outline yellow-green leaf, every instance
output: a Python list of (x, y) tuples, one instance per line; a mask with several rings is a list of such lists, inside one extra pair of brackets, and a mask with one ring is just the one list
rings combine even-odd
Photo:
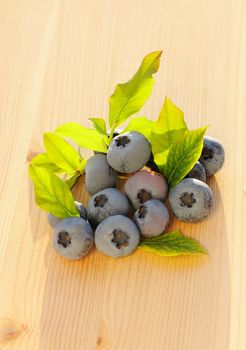
[(38, 206), (42, 209), (60, 218), (64, 218), (72, 216), (78, 216), (79, 218), (79, 213), (74, 203), (74, 200), (69, 188), (65, 182), (57, 176), (48, 170), (44, 168), (35, 166), (30, 163), (29, 170), (29, 174), (34, 184), (35, 195), (35, 199)]
[(147, 118), (145, 117), (139, 117), (137, 118), (132, 118), (129, 123), (127, 127), (125, 128), (123, 132), (136, 131), (142, 134), (147, 138), (149, 138), (151, 133), (152, 127), (153, 122)]
[(154, 154), (154, 161), (158, 167), (161, 173), (163, 173), (164, 169), (164, 165), (166, 162), (167, 157), (169, 150), (168, 148), (166, 151), (159, 153)]
[(51, 160), (46, 153), (40, 153), (32, 159), (31, 163), (32, 165), (45, 168), (55, 173), (65, 173), (68, 171), (65, 169), (63, 169), (59, 167), (51, 161)]
[(44, 145), (48, 156), (52, 161), (54, 163), (59, 167), (65, 169), (69, 172), (79, 170), (80, 166), (80, 158), (78, 154), (72, 146), (65, 140), (60, 135), (53, 133), (49, 132), (44, 134)]
[(187, 129), (186, 124), (184, 120), (184, 115), (182, 111), (176, 106), (166, 97), (158, 119), (153, 123), (152, 132), (150, 138), (152, 149), (153, 154), (162, 153), (170, 148), (174, 143), (178, 141)]
[(181, 234), (179, 230), (176, 230), (171, 232), (163, 234), (157, 237), (149, 238), (145, 239), (139, 243), (139, 247), (147, 251), (155, 253), (159, 255), (168, 257), (172, 256), (187, 255), (208, 255), (207, 251), (195, 240)]
[(81, 159), (80, 162), (80, 171), (81, 173), (84, 169), (88, 160), (89, 159)]
[(115, 90), (113, 94), (111, 95), (109, 105), (110, 105), (109, 114), (109, 121), (110, 127), (115, 127), (119, 125), (124, 122), (127, 118), (136, 113), (141, 109), (151, 93), (154, 82), (152, 75), (158, 71), (160, 62), (161, 51), (157, 51), (149, 54), (144, 58), (141, 65), (136, 73), (131, 80), (125, 83), (117, 85)]
[(97, 130), (93, 129), (87, 128), (77, 123), (73, 122), (69, 122), (58, 127), (55, 131), (58, 134), (62, 136), (70, 138), (72, 140), (80, 146), (80, 147), (100, 152), (107, 152), (107, 147), (103, 137)]
[(166, 162), (164, 165), (164, 175), (167, 180), (170, 187), (173, 187), (179, 183), (187, 174), (193, 167), (196, 162), (199, 158), (201, 154), (203, 146), (203, 138), (207, 127), (203, 127), (192, 131), (187, 131), (181, 139), (180, 142), (172, 145), (168, 153)]
[(69, 188), (72, 189), (76, 183), (83, 171), (86, 165), (87, 161), (87, 159), (81, 159), (80, 162), (80, 171), (78, 172), (74, 172), (66, 174), (65, 179), (65, 181)]
[(70, 189), (72, 189), (76, 183), (78, 179), (80, 176), (76, 171), (75, 173), (67, 174), (66, 179), (65, 177), (65, 182), (69, 188)]
[[(183, 129), (187, 130), (187, 128), (186, 124), (184, 120), (184, 113), (175, 105), (174, 105), (168, 97), (166, 97), (158, 118), (153, 124), (153, 132), (154, 132), (158, 134), (162, 134), (170, 131)], [(169, 142), (169, 146), (173, 143), (173, 139), (172, 135), (170, 135)]]
[(89, 118), (89, 119), (93, 124), (95, 128), (99, 133), (103, 135), (107, 135), (106, 124), (104, 119), (102, 118)]

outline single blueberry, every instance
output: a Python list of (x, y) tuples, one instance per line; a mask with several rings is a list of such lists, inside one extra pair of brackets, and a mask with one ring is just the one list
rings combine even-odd
[[(81, 218), (87, 220), (87, 211), (83, 204), (77, 201), (74, 201), (76, 207), (79, 212)], [(56, 227), (55, 226), (58, 222), (62, 220), (62, 219), (57, 217), (50, 213), (49, 212), (47, 218), (49, 223), (52, 227)]]
[(169, 191), (169, 201), (171, 206), (174, 213), (180, 220), (190, 222), (196, 222), (201, 220), (207, 217), (210, 211), (212, 205), (213, 199), (213, 194), (209, 186), (203, 182), (199, 180), (191, 178), (186, 178), (173, 188)]
[(117, 182), (117, 174), (115, 170), (111, 168), (107, 161), (106, 155), (102, 154), (98, 154), (93, 156), (88, 160), (84, 171), (85, 175), (85, 185), (87, 192), (91, 195), (96, 193), (105, 188), (110, 187), (115, 187)]
[(158, 199), (162, 201), (166, 198), (168, 191), (168, 186), (166, 181), (163, 176), (159, 174), (145, 170), (142, 170), (137, 172), (133, 175), (128, 178), (125, 184), (124, 189), (126, 194), (130, 200), (134, 208), (136, 209), (145, 202), (150, 199)]
[(197, 179), (206, 183), (206, 172), (202, 164), (198, 161), (197, 161), (194, 166), (186, 176), (186, 178), (193, 178)]
[(132, 220), (122, 215), (114, 215), (116, 216), (111, 216), (102, 221), (98, 226), (95, 232), (95, 243), (98, 250), (106, 255), (113, 257), (121, 257), (129, 255), (137, 248), (140, 239), (140, 235), (137, 227)]
[(124, 215), (128, 214), (130, 208), (129, 203), (125, 194), (114, 188), (107, 188), (93, 195), (88, 202), (87, 208), (88, 218), (89, 221), (93, 227), (96, 227), (101, 221), (110, 216), (119, 214)]
[(224, 149), (221, 143), (216, 139), (211, 137), (205, 136), (204, 139), (204, 144), (201, 156), (199, 160), (205, 168), (206, 174), (208, 176), (214, 175), (216, 173), (221, 169), (224, 163), (225, 154)]
[(150, 237), (157, 236), (164, 232), (168, 224), (169, 220), (169, 214), (168, 210), (164, 204), (160, 200), (152, 199), (147, 201), (138, 208), (134, 215), (134, 220), (139, 229), (141, 234), (145, 237)]
[(137, 132), (134, 131), (125, 133), (119, 135), (114, 138), (109, 146), (107, 155), (107, 159), (112, 168), (122, 173), (131, 173), (136, 171), (142, 168), (146, 164), (150, 157), (151, 151), (151, 147), (149, 141), (141, 134)]
[(58, 254), (70, 260), (77, 260), (85, 256), (91, 249), (93, 245), (94, 239), (94, 233), (91, 227), (88, 222), (81, 218), (75, 217), (69, 217), (60, 221), (55, 225), (54, 232), (53, 244), (54, 248)]

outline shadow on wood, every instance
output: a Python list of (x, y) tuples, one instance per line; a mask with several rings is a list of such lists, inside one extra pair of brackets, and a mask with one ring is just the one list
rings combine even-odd
[[(210, 257), (187, 256), (172, 258), (165, 258), (139, 250), (129, 257), (118, 259), (105, 257), (94, 250), (86, 257), (80, 261), (70, 262), (58, 256), (49, 245), (46, 252), (47, 266), (47, 276), (43, 302), (41, 325), (41, 348), (65, 349), (72, 348), (87, 350), (107, 348), (120, 350), (129, 349), (144, 349), (159, 350), (166, 349), (185, 350), (197, 350), (201, 343), (206, 344), (206, 350), (229, 349), (230, 289), (228, 245), (224, 210), (216, 180), (212, 178), (211, 183), (215, 197), (214, 210), (205, 222), (192, 225), (178, 222), (174, 219), (170, 229), (180, 227), (184, 233), (198, 240), (208, 249)], [(85, 195), (80, 187), (77, 191), (78, 200)], [(150, 331), (153, 336), (149, 340)], [(182, 334), (182, 339), (177, 335)]]

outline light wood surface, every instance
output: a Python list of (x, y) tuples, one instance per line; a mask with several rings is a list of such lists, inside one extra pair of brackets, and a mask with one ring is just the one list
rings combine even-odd
[[(0, 349), (35, 350), (92, 350), (97, 349), (134, 350), (246, 350), (246, 213), (245, 206), (246, 184), (246, 4), (244, 0), (44, 0), (0, 0), (0, 166)], [(34, 202), (33, 188), (27, 174), (28, 162), (36, 153), (42, 151), (42, 134), (65, 122), (74, 121), (87, 125), (87, 117), (108, 116), (108, 98), (117, 83), (128, 80), (135, 71), (144, 55), (151, 51), (160, 49), (164, 51), (152, 96), (141, 114), (153, 118), (157, 117), (165, 95), (184, 110), (190, 129), (210, 124), (208, 134), (221, 139), (226, 151), (226, 163), (222, 171), (210, 181), (215, 197), (214, 209), (209, 219), (196, 225), (182, 224), (174, 220), (171, 227), (178, 227), (186, 234), (199, 240), (209, 251), (210, 257), (193, 257), (163, 258), (139, 250), (128, 258), (116, 260), (103, 256), (95, 251), (79, 262), (67, 262), (51, 249), (52, 231), (46, 220), (46, 214), (37, 208)], [(75, 196), (86, 203), (86, 195), (81, 186)]]

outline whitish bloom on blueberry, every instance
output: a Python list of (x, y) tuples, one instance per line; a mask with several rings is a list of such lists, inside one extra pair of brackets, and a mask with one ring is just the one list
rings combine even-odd
[(122, 134), (115, 137), (112, 141), (109, 147), (107, 155), (107, 159), (111, 167), (120, 172), (125, 173), (129, 173), (134, 172), (142, 168), (146, 164), (150, 157), (151, 153), (151, 147), (149, 141), (141, 134), (137, 132), (134, 131)]
[(186, 178), (193, 178), (197, 179), (206, 183), (206, 172), (202, 164), (198, 161), (197, 161), (194, 166), (191, 170), (186, 176)]
[(199, 160), (202, 165), (204, 166), (207, 176), (209, 176), (213, 175), (219, 171), (222, 167), (224, 163), (225, 154), (224, 149), (221, 143), (216, 139), (211, 137), (205, 136), (204, 139), (204, 144), (201, 156)]
[(134, 220), (137, 225), (139, 229), (141, 234), (145, 237), (150, 237), (157, 236), (164, 232), (168, 224), (169, 220), (169, 214), (168, 210), (164, 204), (160, 200), (152, 199), (147, 201), (138, 208), (134, 215)]
[(54, 232), (53, 244), (54, 248), (58, 254), (70, 260), (77, 260), (85, 256), (91, 249), (93, 245), (94, 239), (94, 234), (92, 229), (88, 222), (81, 218), (75, 217), (70, 217), (60, 221), (55, 225)]
[(130, 207), (127, 198), (123, 193), (118, 190), (114, 188), (107, 188), (93, 195), (90, 199), (87, 206), (88, 219), (93, 227), (97, 226), (101, 221), (110, 216), (119, 214), (123, 215), (127, 215)]
[(127, 217), (120, 215), (114, 215), (116, 216), (111, 216), (101, 222), (98, 226), (95, 232), (95, 243), (98, 250), (106, 255), (113, 257), (121, 257), (126, 256), (132, 253), (137, 247), (140, 239), (140, 235), (138, 229), (132, 220)]
[(169, 201), (173, 211), (176, 216), (181, 220), (189, 222), (194, 222), (199, 221), (207, 217), (210, 211), (212, 205), (213, 199), (213, 195), (211, 190), (209, 186), (203, 182), (199, 180), (190, 178), (186, 178), (173, 188), (171, 190), (169, 193)]
[(88, 160), (84, 171), (85, 175), (85, 186), (88, 193), (92, 195), (107, 187), (115, 187), (117, 182), (117, 174), (115, 170), (111, 168), (107, 161), (107, 156), (103, 154), (96, 154)]
[(161, 175), (154, 172), (147, 171), (145, 170), (141, 170), (128, 178), (125, 184), (124, 189), (126, 194), (130, 200), (134, 208), (136, 209), (145, 202), (150, 199), (158, 199), (162, 201), (166, 198), (168, 191), (168, 186), (166, 180)]
[(77, 201), (74, 201), (75, 205), (79, 212), (81, 218), (82, 218), (86, 220), (87, 220), (87, 211), (85, 207), (84, 208), (83, 204)]
[[(87, 211), (83, 204), (77, 201), (74, 201), (75, 205), (79, 212), (81, 218), (87, 220)], [(52, 227), (56, 227), (55, 226), (58, 222), (62, 220), (62, 219), (57, 217), (50, 213), (49, 212), (47, 218), (49, 223)]]

